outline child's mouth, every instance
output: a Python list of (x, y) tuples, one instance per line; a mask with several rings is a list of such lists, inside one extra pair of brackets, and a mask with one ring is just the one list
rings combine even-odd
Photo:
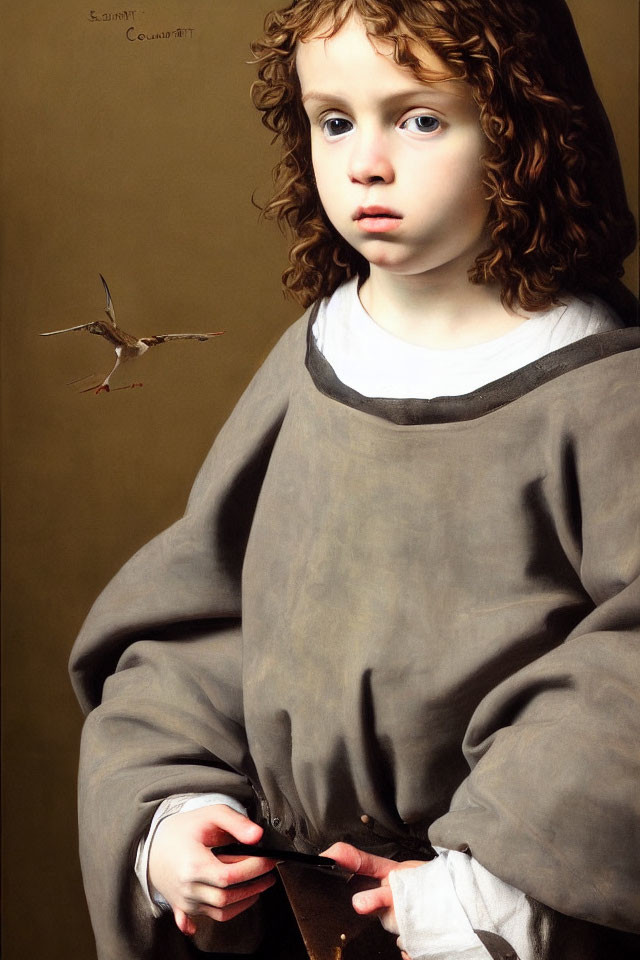
[(361, 207), (356, 210), (353, 219), (361, 230), (374, 233), (383, 232), (394, 229), (401, 223), (402, 216), (394, 210), (377, 206), (365, 207)]

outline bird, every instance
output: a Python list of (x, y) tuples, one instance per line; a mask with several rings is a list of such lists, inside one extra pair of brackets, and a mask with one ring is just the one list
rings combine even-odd
[[(142, 356), (152, 347), (169, 341), (184, 340), (192, 340), (205, 341), (221, 335), (226, 331), (198, 333), (165, 334), (147, 337), (137, 338), (117, 326), (113, 303), (107, 282), (100, 272), (99, 276), (106, 296), (105, 312), (108, 320), (100, 319), (67, 328), (42, 333), (41, 336), (52, 336), (65, 333), (85, 330), (90, 333), (103, 337), (115, 347), (116, 363), (109, 373), (97, 387), (93, 386), (82, 392), (89, 392), (95, 389), (96, 395), (103, 392), (110, 393), (110, 380), (119, 366), (124, 363)], [(129, 386), (142, 386), (142, 384), (132, 384)]]

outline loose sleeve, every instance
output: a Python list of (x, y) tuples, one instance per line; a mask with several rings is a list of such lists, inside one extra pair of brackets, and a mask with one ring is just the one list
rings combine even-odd
[(449, 811), (432, 825), (429, 838), (434, 845), (468, 851), (490, 872), (561, 914), (636, 934), (640, 932), (640, 459), (638, 404), (638, 362), (630, 357), (609, 365), (613, 375), (602, 391), (567, 399), (567, 412), (546, 472), (545, 485), (548, 512), (593, 608), (561, 644), (499, 684), (477, 705), (462, 745), (471, 771), (454, 795)]
[[(288, 402), (292, 357), (303, 333), (302, 321), (289, 330), (254, 379), (219, 436), (194, 485), (184, 517), (137, 553), (96, 600), (71, 654), (71, 679), (87, 716), (82, 739), (79, 784), (80, 851), (86, 891), (100, 960), (170, 957), (174, 960), (190, 955), (190, 947), (169, 916), (154, 921), (134, 872), (136, 851), (159, 803), (170, 794), (224, 792), (251, 810), (256, 806), (250, 782), (252, 770), (243, 721), (240, 581), (243, 557), (260, 488)], [(216, 925), (227, 940), (236, 923)], [(230, 949), (228, 942), (216, 949)]]
[[(437, 857), (421, 866), (390, 872), (389, 879), (393, 894), (394, 908), (403, 949), (414, 960), (529, 960), (543, 960), (547, 953), (536, 948), (530, 935), (532, 923), (532, 906), (526, 895), (487, 872), (472, 856), (456, 851), (439, 849)], [(498, 950), (489, 948), (493, 941), (501, 945)]]

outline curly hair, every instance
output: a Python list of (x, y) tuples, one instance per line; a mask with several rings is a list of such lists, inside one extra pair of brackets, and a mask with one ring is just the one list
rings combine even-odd
[(615, 141), (595, 89), (565, 0), (294, 0), (289, 6), (266, 16), (263, 36), (251, 45), (259, 73), (251, 95), (265, 125), (281, 143), (282, 153), (274, 171), (274, 194), (263, 208), (263, 215), (272, 218), (292, 234), (289, 264), (282, 277), (285, 290), (303, 306), (331, 293), (348, 277), (368, 275), (368, 263), (336, 231), (322, 210), (313, 175), (309, 123), (302, 106), (295, 64), (296, 44), (314, 36), (333, 36), (352, 13), (358, 16), (371, 36), (392, 40), (394, 62), (410, 69), (420, 80), (428, 79), (415, 51), (426, 44), (457, 76), (470, 84), (488, 146), (482, 161), (489, 208), (487, 226), (488, 246), (476, 259), (468, 278), (475, 284), (498, 283), (504, 304), (534, 311), (549, 308), (562, 293), (592, 292), (607, 296), (623, 272), (622, 261), (635, 247), (635, 223), (627, 204)]

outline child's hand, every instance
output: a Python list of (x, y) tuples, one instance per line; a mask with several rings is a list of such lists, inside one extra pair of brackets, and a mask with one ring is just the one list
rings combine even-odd
[[(386, 930), (398, 936), (399, 932), (394, 910), (393, 897), (388, 878), (390, 873), (395, 870), (418, 867), (423, 865), (424, 861), (409, 861), (399, 862), (373, 855), (345, 843), (337, 843), (324, 851), (322, 855), (330, 857), (350, 872), (380, 879), (380, 886), (371, 890), (361, 892), (354, 895), (352, 902), (357, 913), (365, 915), (376, 914)], [(402, 949), (402, 944), (399, 938), (397, 944), (401, 951), (403, 960), (411, 960)]]
[(230, 920), (253, 905), (261, 893), (276, 881), (270, 873), (276, 862), (260, 857), (215, 857), (209, 849), (236, 840), (245, 843), (257, 843), (264, 832), (261, 827), (226, 805), (216, 804), (168, 817), (160, 822), (151, 845), (148, 870), (150, 888), (162, 895), (172, 908), (177, 926), (184, 934), (192, 936), (197, 928), (192, 916), (204, 915), (221, 922)]

